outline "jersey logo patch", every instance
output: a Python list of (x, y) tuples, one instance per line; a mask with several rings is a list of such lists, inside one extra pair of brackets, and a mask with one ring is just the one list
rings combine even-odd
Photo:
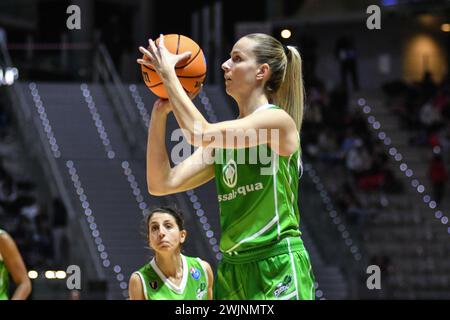
[(237, 182), (237, 166), (236, 162), (232, 159), (230, 159), (226, 165), (224, 167), (222, 171), (222, 177), (224, 182), (227, 186), (231, 188), (235, 187), (235, 186)]
[(198, 280), (199, 279), (201, 275), (200, 276), (200, 271), (197, 269), (193, 267), (191, 267), (190, 272), (191, 276), (196, 280)]
[(206, 283), (203, 282), (199, 285), (201, 286), (197, 289), (196, 296), (197, 300), (202, 300), (204, 295), (207, 293), (206, 287)]
[(281, 283), (278, 284), (274, 292), (275, 297), (277, 298), (281, 295), (286, 291), (288, 290), (291, 284), (292, 279), (291, 275), (286, 275)]
[(155, 290), (158, 288), (158, 281), (154, 280), (156, 281), (150, 281), (150, 283), (149, 283), (151, 288)]

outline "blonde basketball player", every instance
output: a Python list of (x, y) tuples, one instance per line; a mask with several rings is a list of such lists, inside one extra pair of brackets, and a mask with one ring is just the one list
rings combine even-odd
[[(168, 52), (161, 37), (158, 46), (150, 39), (148, 50), (140, 46), (140, 50), (149, 60), (138, 59), (138, 63), (152, 65), (161, 78), (169, 96), (170, 103), (160, 100), (155, 103), (150, 124), (147, 154), (147, 179), (150, 194), (165, 195), (196, 188), (215, 177), (220, 209), (221, 234), (220, 249), (224, 257), (219, 265), (215, 282), (214, 295), (216, 299), (315, 299), (314, 277), (308, 253), (304, 247), (299, 228), (300, 220), (297, 202), (299, 177), (301, 170), (301, 155), (299, 134), (303, 116), (303, 90), (301, 57), (297, 49), (291, 46), (286, 47), (270, 35), (262, 34), (250, 34), (239, 39), (232, 48), (229, 59), (222, 64), (226, 92), (236, 101), (239, 108), (239, 119), (210, 124), (197, 109), (180, 84), (174, 69), (178, 62), (189, 57), (189, 53), (175, 55)], [(165, 133), (167, 114), (173, 111), (178, 123), (187, 133), (188, 141), (198, 148), (193, 155), (172, 168), (169, 161), (165, 144)], [(256, 161), (239, 161), (243, 151), (245, 160), (252, 160), (249, 155), (257, 155)], [(271, 165), (267, 166), (260, 154), (268, 154)], [(256, 132), (252, 139), (246, 136), (246, 132)], [(236, 137), (230, 140), (227, 136)]]

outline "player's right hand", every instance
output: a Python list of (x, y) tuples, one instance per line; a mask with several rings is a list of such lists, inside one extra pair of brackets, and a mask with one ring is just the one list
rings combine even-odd
[(168, 114), (172, 111), (172, 106), (169, 100), (167, 99), (160, 99), (156, 100), (153, 106), (153, 111), (156, 112), (161, 112), (167, 115)]

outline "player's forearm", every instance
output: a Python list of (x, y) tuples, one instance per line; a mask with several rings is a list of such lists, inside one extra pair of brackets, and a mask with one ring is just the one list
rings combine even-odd
[(178, 80), (175, 72), (169, 73), (164, 77), (164, 85), (169, 95), (171, 104), (173, 108), (173, 112), (180, 127), (185, 130), (191, 135), (187, 137), (191, 144), (194, 139), (194, 135), (197, 135), (198, 141), (203, 139), (203, 133), (205, 129), (209, 124), (185, 92), (181, 84)]
[(167, 115), (159, 111), (153, 111), (152, 116), (150, 121), (147, 145), (147, 153), (146, 157), (147, 163), (147, 179), (148, 191), (152, 194), (159, 194), (164, 187), (171, 169), (171, 168), (167, 152), (165, 137), (166, 137), (166, 127)]
[(22, 281), (17, 287), (12, 297), (11, 296), (11, 300), (23, 300), (27, 299), (27, 298), (31, 292), (31, 282), (27, 277), (27, 280)]

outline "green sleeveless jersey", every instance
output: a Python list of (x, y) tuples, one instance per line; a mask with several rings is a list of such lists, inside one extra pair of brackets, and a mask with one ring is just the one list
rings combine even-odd
[[(220, 221), (222, 233), (220, 244), (221, 253), (232, 255), (252, 249), (259, 248), (273, 244), (286, 237), (297, 237), (301, 234), (299, 230), (300, 217), (297, 203), (299, 175), (301, 168), (300, 148), (288, 157), (281, 156), (272, 151), (266, 143), (254, 147), (238, 149), (215, 149), (215, 177), (220, 209)], [(255, 112), (266, 109), (279, 107), (269, 104), (258, 108)]]
[(145, 298), (148, 300), (208, 300), (208, 278), (206, 270), (201, 262), (199, 258), (190, 257), (182, 255), (181, 254), (183, 266), (183, 277), (179, 286), (177, 286), (167, 279), (157, 265), (154, 257), (151, 261), (136, 272), (139, 276), (143, 286)]
[[(8, 270), (7, 270), (3, 260), (0, 260), (0, 300), (8, 300), (8, 296), (9, 280)], [(5, 231), (1, 230), (0, 230), (0, 235)]]

